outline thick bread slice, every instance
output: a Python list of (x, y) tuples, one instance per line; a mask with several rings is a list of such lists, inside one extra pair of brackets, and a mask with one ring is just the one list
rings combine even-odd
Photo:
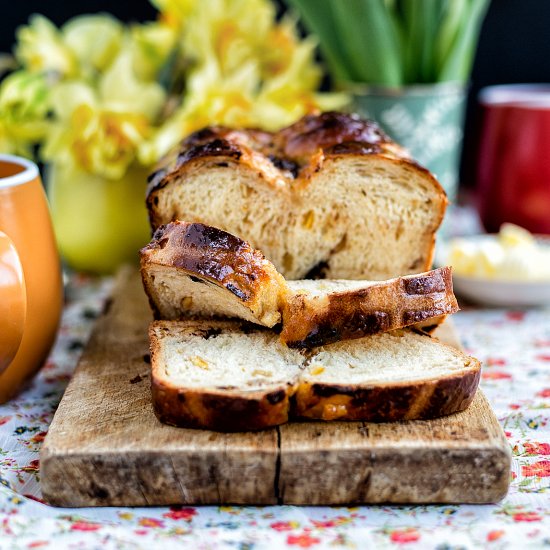
[(333, 280), (316, 280), (286, 281), (263, 255), (244, 241), (222, 230), (201, 224), (177, 221), (158, 228), (150, 244), (141, 250), (141, 271), (143, 282), (156, 318), (168, 320), (192, 316), (206, 318), (213, 316), (239, 318), (271, 328), (282, 320), (281, 340), (290, 347), (309, 348), (341, 340), (350, 339), (420, 323), (433, 326), (442, 321), (444, 315), (456, 312), (459, 307), (453, 293), (451, 269), (447, 267), (420, 274), (397, 278), (382, 282)]
[(425, 419), (451, 414), (465, 409), (472, 401), (479, 382), (481, 365), (477, 359), (468, 356), (428, 335), (409, 329), (402, 330), (366, 337), (359, 340), (337, 343), (317, 349), (310, 357), (294, 398), (293, 415), (300, 417), (327, 420), (387, 421)]
[(151, 324), (149, 332), (152, 370), (152, 393), (154, 409), (159, 420), (172, 425), (193, 428), (205, 428), (220, 431), (240, 431), (257, 430), (284, 423), (288, 420), (290, 395), (294, 393), (304, 359), (300, 352), (285, 347), (278, 340), (277, 336), (270, 331), (248, 327), (238, 322), (220, 321), (158, 321)]
[(306, 116), (295, 124), (274, 134), (252, 130), (238, 130), (217, 127), (207, 128), (188, 137), (174, 153), (166, 157), (150, 179), (147, 200), (151, 224), (155, 228), (177, 219), (217, 226), (241, 237), (263, 252), (287, 279), (300, 279), (321, 273), (327, 278), (381, 280), (431, 269), (436, 231), (442, 221), (447, 202), (444, 191), (432, 175), (413, 161), (372, 122), (342, 112)]
[(176, 319), (186, 316), (198, 316), (203, 317), (222, 316), (239, 318), (269, 327), (279, 323), (281, 319), (280, 311), (287, 292), (284, 279), (261, 253), (239, 238), (218, 229), (200, 224), (175, 222), (157, 229), (150, 244), (141, 250), (141, 274), (145, 290), (156, 318), (165, 319)]
[(394, 421), (438, 417), (465, 409), (473, 399), (479, 381), (480, 369), (479, 362), (429, 336), (407, 329), (329, 345), (307, 353), (292, 350), (282, 345), (273, 333), (264, 329), (253, 329), (239, 322), (221, 321), (157, 321), (152, 324), (149, 332), (152, 364), (152, 390), (154, 410), (161, 421), (177, 426), (225, 431), (257, 430), (286, 422), (289, 416), (323, 420)]
[(287, 281), (292, 297), (285, 302), (281, 338), (289, 347), (310, 348), (344, 340), (352, 339), (414, 325), (425, 330), (441, 323), (447, 315), (460, 310), (453, 292), (451, 267), (444, 267), (429, 272), (391, 279), (383, 282), (361, 281), (319, 280)]

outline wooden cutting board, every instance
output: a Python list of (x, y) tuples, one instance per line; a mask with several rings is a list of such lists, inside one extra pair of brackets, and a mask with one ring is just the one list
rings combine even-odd
[[(278, 504), (423, 503), (485, 503), (498, 501), (507, 493), (510, 471), (510, 450), (499, 424), (480, 390), (468, 411), (436, 420), (377, 424), (352, 422), (296, 422), (261, 432), (225, 434), (207, 431), (176, 428), (161, 424), (154, 415), (150, 398), (147, 329), (151, 317), (138, 275), (134, 270), (124, 270), (119, 276), (113, 295), (100, 319), (55, 415), (41, 452), (41, 482), (44, 498), (53, 505), (66, 506), (156, 505), (179, 504)], [(447, 322), (440, 335), (457, 343)]]

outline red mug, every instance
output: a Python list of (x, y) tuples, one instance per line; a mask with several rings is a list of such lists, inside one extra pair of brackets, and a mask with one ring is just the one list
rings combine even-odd
[(550, 234), (550, 84), (517, 84), (486, 87), (480, 91), (479, 100), (482, 107), (482, 122), (477, 163), (477, 184), (479, 213), (486, 230), (491, 233), (498, 231), (502, 223), (507, 222), (517, 224), (535, 233)]

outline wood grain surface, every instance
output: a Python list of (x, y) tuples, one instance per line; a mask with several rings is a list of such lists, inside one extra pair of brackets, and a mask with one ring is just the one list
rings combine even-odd
[[(510, 450), (500, 427), (481, 390), (467, 411), (436, 420), (377, 424), (350, 422), (296, 422), (261, 432), (225, 434), (207, 431), (176, 428), (161, 424), (154, 415), (150, 399), (147, 327), (151, 317), (138, 274), (128, 269), (120, 273), (113, 295), (100, 319), (55, 415), (41, 452), (41, 482), (44, 498), (55, 506), (88, 506), (192, 504), (260, 504), (443, 503), (482, 503), (499, 501), (506, 493), (509, 484)], [(451, 323), (447, 322), (440, 330), (439, 337), (458, 345)]]

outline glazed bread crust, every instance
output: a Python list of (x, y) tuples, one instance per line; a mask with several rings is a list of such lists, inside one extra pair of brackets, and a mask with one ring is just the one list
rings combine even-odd
[(463, 373), (436, 379), (410, 383), (372, 385), (364, 387), (342, 384), (321, 384), (301, 381), (293, 400), (293, 413), (295, 417), (329, 421), (336, 420), (375, 422), (385, 422), (428, 419), (449, 415), (466, 409), (474, 398), (480, 379), (480, 364), (473, 357), (470, 370)]
[(281, 338), (289, 347), (310, 348), (344, 340), (352, 339), (414, 325), (419, 329), (424, 325), (433, 328), (442, 322), (447, 314), (455, 313), (459, 308), (453, 292), (451, 267), (443, 267), (424, 273), (396, 278), (381, 282), (366, 283), (363, 288), (345, 288), (351, 284), (347, 281), (326, 281), (341, 286), (341, 290), (321, 292), (313, 295), (307, 290), (311, 283), (322, 290), (324, 281), (307, 282), (295, 281), (288, 282), (294, 293), (291, 298), (285, 302)]
[(295, 124), (276, 133), (215, 127), (207, 128), (188, 137), (177, 150), (165, 158), (150, 179), (146, 200), (153, 229), (177, 219), (215, 226), (237, 235), (261, 250), (283, 276), (289, 279), (307, 278), (313, 274), (335, 279), (363, 279), (380, 280), (425, 271), (431, 268), (436, 231), (442, 220), (447, 202), (444, 191), (432, 175), (413, 161), (372, 122), (342, 112), (306, 116)]
[(152, 384), (152, 397), (155, 413), (159, 421), (172, 426), (199, 429), (207, 429), (223, 432), (239, 432), (260, 430), (286, 423), (289, 417), (291, 387), (285, 384), (268, 392), (245, 393), (237, 391), (233, 392), (189, 390), (172, 385), (153, 377)]
[(157, 229), (151, 242), (140, 251), (141, 273), (144, 287), (156, 319), (175, 319), (186, 316), (232, 316), (270, 327), (281, 321), (280, 310), (286, 295), (286, 285), (283, 278), (262, 254), (240, 239), (216, 228), (196, 223), (174, 222)]

